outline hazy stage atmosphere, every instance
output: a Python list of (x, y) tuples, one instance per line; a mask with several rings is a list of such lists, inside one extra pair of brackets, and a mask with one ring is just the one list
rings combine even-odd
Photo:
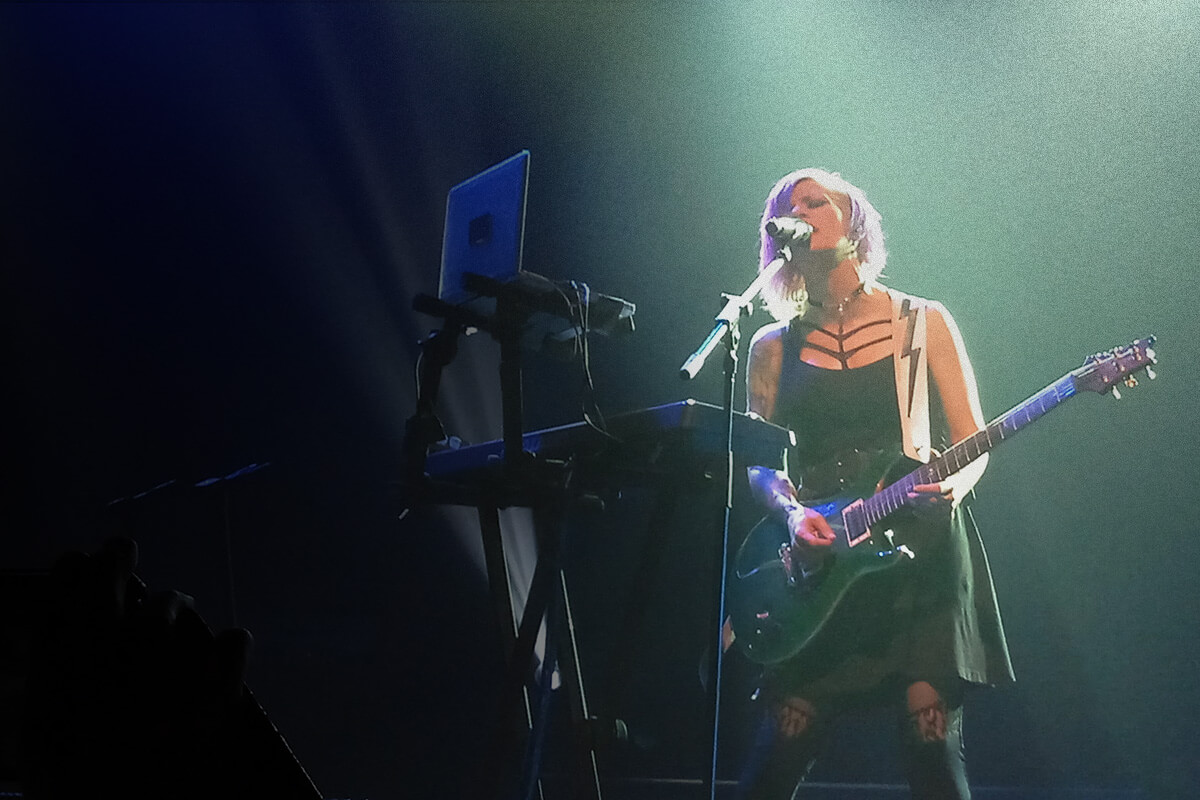
[[(1185, 0), (774, 3), (746, 2), (44, 3), (0, 7), (0, 250), (8, 415), (0, 560), (6, 582), (2, 787), (16, 789), (16, 713), (35, 598), (19, 582), (69, 550), (95, 551), (114, 532), (136, 539), (146, 586), (184, 591), (213, 630), (246, 627), (255, 638), (245, 680), (324, 798), (462, 797), (490, 739), (504, 668), (477, 523), (470, 509), (423, 506), (403, 494), (401, 443), (415, 407), (418, 342), (441, 323), (412, 309), (417, 294), (437, 294), (447, 190), (524, 148), (531, 152), (523, 269), (636, 303), (635, 332), (589, 340), (590, 394), (580, 360), (525, 354), (525, 430), (575, 423), (592, 402), (607, 416), (691, 398), (721, 404), (720, 359), (686, 383), (678, 368), (709, 332), (726, 293), (740, 293), (755, 278), (763, 200), (779, 176), (806, 165), (841, 172), (881, 211), (889, 252), (884, 284), (942, 301), (959, 325), (991, 420), (1100, 352), (1154, 334), (1158, 377), (1112, 397), (1081, 395), (993, 453), (971, 509), (986, 542), (1017, 678), (1015, 686), (970, 696), (965, 719), (969, 772), (978, 797), (1181, 798), (1198, 784), (1200, 616), (1196, 383), (1200, 170), (1200, 6)], [(633, 665), (618, 706), (593, 712), (628, 724), (629, 738), (598, 754), (608, 797), (634, 797), (639, 779), (676, 779), (659, 796), (698, 797), (707, 766), (703, 664), (715, 582), (695, 580), (689, 561), (716, 550), (721, 520), (694, 508), (660, 532), (643, 528), (652, 501), (633, 492), (618, 525), (583, 522), (568, 541), (585, 672), (616, 661)], [(435, 409), (447, 432), (471, 444), (501, 437), (499, 346), (484, 333), (462, 338)], [(852, 718), (811, 777), (819, 785), (901, 786), (889, 723)], [(668, 548), (652, 594), (673, 599), (637, 633), (617, 626), (631, 563), (654, 535)], [(522, 598), (534, 563), (527, 527), (516, 514), (506, 520), (513, 591)], [(742, 365), (751, 333), (772, 320), (761, 308), (743, 322)], [(731, 713), (728, 748), (746, 737)], [(720, 777), (736, 778), (732, 749)]]

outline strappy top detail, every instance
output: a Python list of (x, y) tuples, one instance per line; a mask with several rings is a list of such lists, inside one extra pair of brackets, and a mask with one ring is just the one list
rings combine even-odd
[[(866, 323), (847, 331), (839, 327), (839, 331), (835, 332), (802, 320), (794, 320), (793, 325), (800, 326), (828, 337), (836, 343), (837, 350), (812, 341), (805, 335), (802, 347), (812, 349), (837, 359), (843, 369), (849, 369), (849, 363), (855, 354), (868, 348), (891, 340), (891, 321), (886, 318)], [(883, 334), (869, 341), (847, 349), (845, 343), (863, 330), (884, 325), (885, 330)]]

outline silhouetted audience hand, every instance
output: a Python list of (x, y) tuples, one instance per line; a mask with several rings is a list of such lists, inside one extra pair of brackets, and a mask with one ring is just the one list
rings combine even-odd
[(112, 539), (94, 554), (68, 553), (60, 558), (51, 572), (49, 596), (33, 646), (23, 725), (24, 791), (30, 798), (173, 798), (251, 796), (252, 791), (280, 797), (254, 779), (263, 755), (263, 731), (251, 719), (258, 710), (243, 685), (252, 637), (243, 629), (227, 630), (214, 637), (186, 595), (175, 591), (149, 593), (135, 573), (138, 546), (129, 539)]

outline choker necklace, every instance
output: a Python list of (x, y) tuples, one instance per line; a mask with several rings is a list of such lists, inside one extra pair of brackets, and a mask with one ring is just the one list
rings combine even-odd
[(828, 303), (823, 303), (810, 298), (806, 301), (811, 305), (821, 309), (825, 310), (831, 307), (835, 308), (838, 315), (841, 316), (848, 305), (858, 296), (865, 293), (865, 284), (859, 284), (856, 289), (835, 305)]

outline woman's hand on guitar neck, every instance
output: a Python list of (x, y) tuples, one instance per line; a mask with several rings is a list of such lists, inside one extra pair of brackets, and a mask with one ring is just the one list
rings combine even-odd
[(954, 488), (948, 480), (940, 483), (914, 485), (911, 490), (907, 492), (908, 503), (919, 512), (926, 513), (942, 509), (951, 509), (956, 504)]
[(802, 505), (796, 504), (787, 510), (787, 524), (791, 537), (792, 544), (807, 547), (827, 548), (832, 545), (836, 537), (834, 532), (826, 519), (817, 512)]

